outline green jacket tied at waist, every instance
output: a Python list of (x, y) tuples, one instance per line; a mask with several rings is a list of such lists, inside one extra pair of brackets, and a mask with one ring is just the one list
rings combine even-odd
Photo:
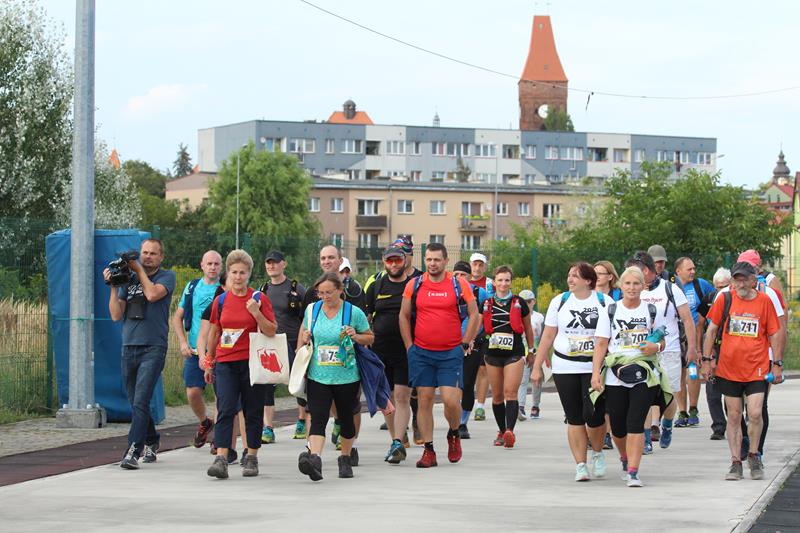
[[(647, 356), (641, 353), (633, 355), (613, 354), (609, 352), (604, 361), (604, 365), (601, 371), (601, 383), (605, 383), (606, 372), (612, 367), (618, 365), (625, 365), (634, 363), (645, 369), (647, 377), (645, 381), (648, 387), (660, 386), (663, 395), (664, 405), (668, 405), (672, 399), (671, 387), (668, 377), (659, 364), (656, 355)], [(590, 388), (590, 398), (593, 404), (594, 404), (601, 393)], [(659, 377), (656, 377), (653, 367), (658, 370)]]

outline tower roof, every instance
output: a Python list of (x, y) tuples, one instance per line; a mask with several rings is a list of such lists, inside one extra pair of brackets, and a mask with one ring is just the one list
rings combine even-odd
[(782, 149), (779, 154), (778, 159), (776, 166), (773, 171), (773, 177), (775, 178), (784, 177), (788, 178), (790, 175), (790, 170), (787, 165), (785, 161), (785, 157)]
[(521, 80), (536, 81), (567, 82), (568, 80), (561, 64), (556, 48), (550, 17), (546, 16), (535, 16), (533, 21), (529, 51)]

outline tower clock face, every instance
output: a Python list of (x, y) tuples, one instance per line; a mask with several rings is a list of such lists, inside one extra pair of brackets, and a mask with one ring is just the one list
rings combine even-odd
[(536, 111), (538, 116), (543, 119), (547, 118), (547, 117), (549, 113), (549, 106), (546, 104), (542, 104), (544, 105), (539, 106)]

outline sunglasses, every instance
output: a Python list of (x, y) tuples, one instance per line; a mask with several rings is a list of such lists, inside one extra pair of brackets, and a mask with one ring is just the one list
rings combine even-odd
[(384, 263), (389, 264), (397, 264), (404, 263), (404, 259), (400, 257), (388, 257), (390, 258), (385, 258), (383, 259)]

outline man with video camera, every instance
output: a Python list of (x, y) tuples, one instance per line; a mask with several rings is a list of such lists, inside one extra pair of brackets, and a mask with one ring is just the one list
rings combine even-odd
[(122, 341), (122, 376), (132, 411), (132, 419), (128, 437), (128, 449), (120, 464), (123, 469), (139, 469), (138, 460), (140, 456), (145, 463), (155, 462), (160, 439), (149, 411), (150, 401), (157, 381), (164, 367), (168, 341), (170, 301), (176, 284), (175, 272), (160, 267), (164, 257), (161, 240), (150, 238), (142, 242), (138, 261), (132, 258), (127, 261), (128, 273), (124, 268), (105, 269), (103, 274), (107, 284), (111, 285), (109, 308), (111, 318), (115, 321), (123, 320)]

